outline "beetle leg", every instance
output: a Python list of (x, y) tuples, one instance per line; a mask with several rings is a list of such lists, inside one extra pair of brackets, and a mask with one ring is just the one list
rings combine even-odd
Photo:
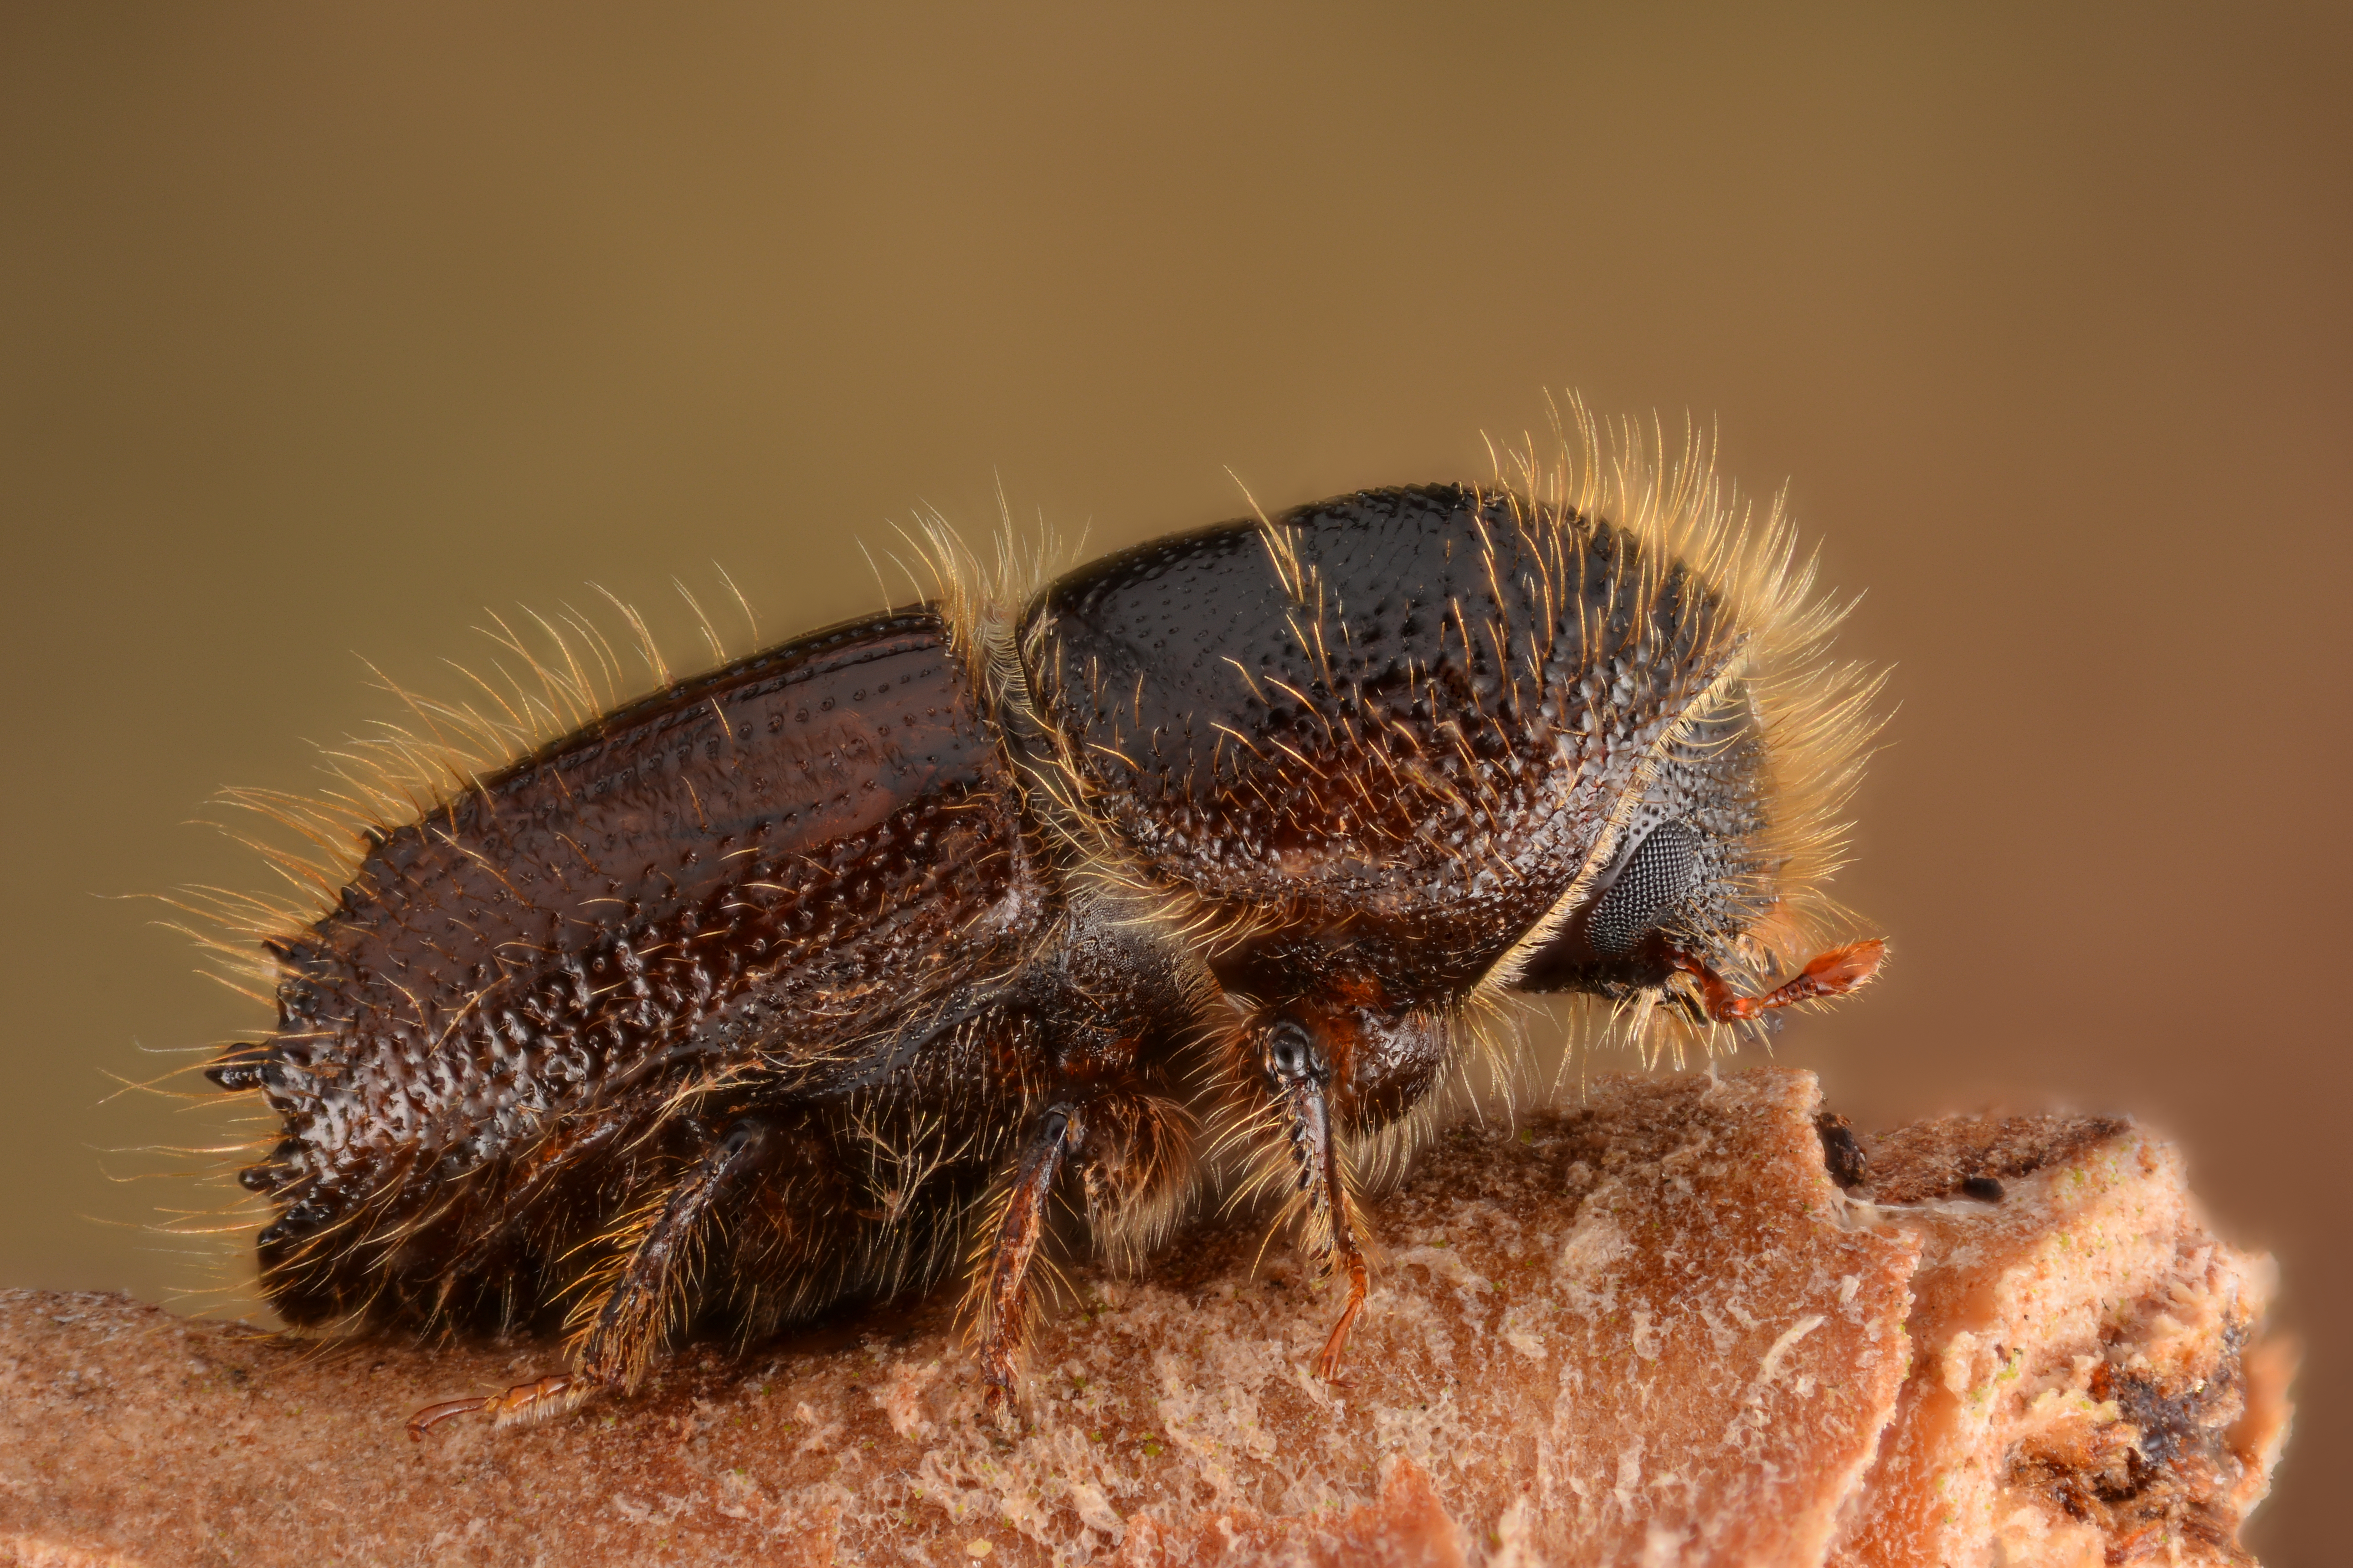
[(983, 1316), (978, 1357), (988, 1388), (984, 1405), (987, 1419), (1000, 1424), (1008, 1418), (1018, 1355), (1026, 1331), (1030, 1300), (1027, 1275), (1044, 1230), (1045, 1207), (1065, 1155), (1079, 1145), (1084, 1134), (1084, 1113), (1079, 1106), (1062, 1102), (1050, 1108), (1023, 1150), (997, 1227), (981, 1301)]
[(406, 1423), (411, 1440), (421, 1441), (429, 1428), (458, 1415), (480, 1411), (491, 1415), (501, 1424), (552, 1415), (575, 1406), (593, 1390), (579, 1378), (565, 1374), (554, 1374), (512, 1387), (499, 1394), (441, 1402), (420, 1409)]
[(638, 1240), (594, 1317), (594, 1324), (574, 1357), (579, 1375), (596, 1386), (635, 1385), (657, 1345), (676, 1289), (687, 1273), (687, 1256), (692, 1234), (718, 1199), (742, 1174), (764, 1163), (776, 1142), (765, 1121), (744, 1117), (734, 1121), (670, 1192), (655, 1219)]
[(749, 1118), (736, 1120), (671, 1188), (599, 1301), (587, 1313), (593, 1324), (574, 1354), (575, 1372), (546, 1376), (491, 1396), (445, 1402), (418, 1410), (407, 1424), (411, 1436), (419, 1440), (430, 1426), (459, 1415), (479, 1411), (493, 1415), (501, 1425), (545, 1417), (575, 1408), (601, 1388), (635, 1384), (656, 1347), (685, 1267), (694, 1230), (733, 1181), (765, 1159), (773, 1142), (767, 1124)]
[(1331, 1115), (1328, 1093), (1332, 1069), (1321, 1047), (1303, 1029), (1287, 1022), (1278, 1026), (1269, 1037), (1264, 1066), (1297, 1167), (1297, 1187), (1306, 1203), (1311, 1247), (1327, 1268), (1348, 1275), (1349, 1293), (1341, 1316), (1314, 1363), (1317, 1376), (1336, 1382), (1347, 1342), (1366, 1299), (1370, 1274), (1357, 1236), (1356, 1215)]

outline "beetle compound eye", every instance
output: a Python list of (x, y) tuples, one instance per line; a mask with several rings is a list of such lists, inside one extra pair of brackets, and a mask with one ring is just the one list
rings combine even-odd
[(1588, 942), (1595, 952), (1606, 957), (1623, 957), (1689, 894), (1697, 879), (1700, 834), (1690, 824), (1678, 820), (1663, 823), (1643, 838), (1615, 880), (1595, 904), (1588, 924)]

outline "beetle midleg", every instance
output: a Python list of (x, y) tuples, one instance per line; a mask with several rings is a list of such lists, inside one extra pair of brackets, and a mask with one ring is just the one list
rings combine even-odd
[(669, 1190), (654, 1217), (631, 1248), (605, 1294), (586, 1314), (592, 1325), (573, 1354), (574, 1373), (553, 1374), (487, 1397), (446, 1402), (419, 1411), (408, 1422), (413, 1438), (442, 1420), (477, 1410), (494, 1415), (501, 1425), (536, 1419), (574, 1408), (601, 1388), (631, 1386), (639, 1379), (658, 1343), (677, 1291), (685, 1279), (696, 1229), (735, 1180), (765, 1163), (776, 1141), (768, 1122), (744, 1116), (733, 1121)]
[(997, 1229), (982, 1299), (983, 1320), (978, 1359), (988, 1387), (984, 1409), (992, 1421), (1005, 1418), (1017, 1374), (1017, 1361), (1026, 1332), (1029, 1296), (1027, 1275), (1044, 1231), (1046, 1208), (1065, 1155), (1082, 1142), (1086, 1126), (1086, 1111), (1076, 1104), (1062, 1102), (1050, 1107), (1024, 1147)]
[(1112, 1086), (1089, 1084), (1053, 1100), (1023, 1148), (985, 1245), (983, 1269), (974, 1282), (980, 1328), (977, 1357), (987, 1382), (986, 1414), (1001, 1422), (1009, 1411), (1033, 1305), (1029, 1275), (1047, 1232), (1047, 1207), (1063, 1166), (1075, 1164), (1084, 1199), (1086, 1219), (1096, 1250), (1117, 1265), (1139, 1262), (1173, 1225), (1190, 1185), (1189, 1118), (1180, 1105), (1131, 1081)]

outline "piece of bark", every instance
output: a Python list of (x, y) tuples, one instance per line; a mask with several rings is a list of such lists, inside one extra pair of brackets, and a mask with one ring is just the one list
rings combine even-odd
[[(2283, 1345), (2250, 1347), (2274, 1286), (2270, 1263), (2215, 1244), (2196, 1217), (2177, 1152), (2113, 1118), (1980, 1116), (1938, 1118), (1863, 1143), (1872, 1176), (1864, 1197), (1904, 1205), (1894, 1215), (1925, 1241), (1910, 1326), (1917, 1363), (1832, 1562), (1908, 1568), (1986, 1560), (2042, 1564), (2251, 1561), (2236, 1548), (2239, 1522), (2263, 1495), (2285, 1428), (2289, 1357)], [(1997, 1183), (2000, 1198), (1972, 1197), (1971, 1183)]]
[[(48, 1563), (1107, 1562), (1161, 1568), (1185, 1563), (1885, 1563), (2087, 1560), (2172, 1540), (2184, 1562), (2231, 1562), (2238, 1521), (2260, 1496), (2284, 1424), (2284, 1360), (2253, 1343), (2268, 1275), (2198, 1230), (2172, 1153), (2127, 1124), (2077, 1119), (1937, 1122), (1857, 1143), (1865, 1164), (1851, 1194), (1831, 1181), (1811, 1076), (1774, 1068), (1722, 1079), (1604, 1080), (1580, 1110), (1445, 1134), (1372, 1216), (1388, 1252), (1338, 1389), (1308, 1373), (1338, 1303), (1262, 1238), (1245, 1222), (1195, 1228), (1138, 1281), (1073, 1270), (1077, 1299), (1036, 1333), (1024, 1429), (1009, 1438), (979, 1423), (979, 1388), (944, 1300), (845, 1315), (737, 1358), (698, 1347), (665, 1363), (648, 1388), (533, 1428), (453, 1422), (412, 1446), (402, 1423), (416, 1406), (554, 1370), (553, 1346), (305, 1345), (104, 1297), (0, 1293), (0, 1563)], [(1957, 1195), (1971, 1176), (2002, 1184), (1999, 1203)]]

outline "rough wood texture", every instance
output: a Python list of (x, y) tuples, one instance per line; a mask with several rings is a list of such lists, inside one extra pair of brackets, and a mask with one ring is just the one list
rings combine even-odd
[(1074, 1272), (1078, 1298), (1037, 1335), (1026, 1430), (1006, 1438), (977, 1423), (980, 1391), (943, 1301), (855, 1315), (737, 1358), (694, 1349), (669, 1363), (648, 1391), (530, 1429), (453, 1423), (412, 1446), (402, 1422), (414, 1406), (551, 1370), (548, 1347), (299, 1346), (231, 1324), (189, 1321), (114, 1297), (0, 1293), (0, 1564), (1100, 1562), (1121, 1563), (1886, 1563), (2235, 1562), (2237, 1522), (2261, 1496), (2284, 1426), (2285, 1358), (2258, 1340), (2268, 1269), (2201, 1233), (2171, 1152), (2126, 1123), (2079, 1118), (1952, 1119), (1862, 1142), (1877, 1184), (1843, 1194), (1827, 1173), (1811, 1077), (1771, 1068), (1724, 1079), (1606, 1081), (1581, 1110), (1448, 1134), (1376, 1215), (1390, 1251), (1341, 1389), (1307, 1375), (1335, 1304), (1279, 1257), (1245, 1224), (1196, 1229), (1138, 1282)]

